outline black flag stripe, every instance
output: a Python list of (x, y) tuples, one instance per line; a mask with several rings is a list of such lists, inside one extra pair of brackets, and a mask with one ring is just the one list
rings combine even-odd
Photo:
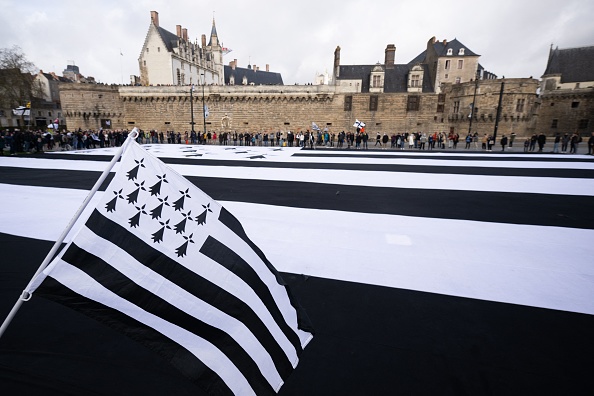
[[(191, 294), (213, 306), (223, 312), (243, 322), (246, 326), (258, 339), (271, 356), (279, 373), (284, 378), (291, 372), (292, 367), (287, 357), (261, 320), (248, 305), (227, 291), (214, 284), (167, 257), (130, 233), (123, 227), (101, 215), (98, 211), (94, 211), (89, 219), (86, 226), (98, 236), (118, 246), (129, 254), (140, 263), (146, 266), (156, 273), (166, 278)], [(125, 239), (125, 244), (118, 243)]]
[(162, 334), (141, 322), (119, 311), (82, 296), (63, 285), (51, 277), (47, 277), (37, 290), (35, 294), (64, 305), (103, 323), (112, 328), (119, 331), (157, 352), (173, 365), (184, 375), (201, 388), (210, 393), (224, 395), (234, 395), (222, 379), (194, 355)]

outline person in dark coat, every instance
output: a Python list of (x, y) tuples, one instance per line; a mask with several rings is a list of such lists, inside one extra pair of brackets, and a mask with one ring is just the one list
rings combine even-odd
[(543, 133), (542, 133), (538, 135), (537, 140), (537, 141), (539, 148), (538, 152), (543, 152), (543, 149), (546, 142), (546, 135)]
[(504, 135), (503, 135), (500, 141), (500, 143), (502, 147), (502, 151), (504, 151), (506, 146), (507, 146), (508, 142), (508, 138)]

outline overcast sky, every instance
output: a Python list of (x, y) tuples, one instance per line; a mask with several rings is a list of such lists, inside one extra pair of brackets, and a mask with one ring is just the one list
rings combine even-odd
[(55, 71), (60, 76), (68, 64), (75, 63), (83, 74), (104, 83), (130, 83), (129, 75), (139, 75), (138, 59), (150, 22), (150, 10), (159, 11), (160, 26), (174, 33), (178, 24), (187, 29), (190, 38), (199, 42), (202, 34), (209, 35), (214, 14), (219, 40), (233, 51), (224, 57), (225, 65), (237, 58), (239, 67), (246, 67), (249, 63), (281, 73), (285, 84), (314, 82), (316, 73), (331, 72), (335, 47), (341, 46), (341, 64), (373, 64), (384, 61), (384, 51), (387, 44), (396, 44), (396, 64), (406, 64), (424, 50), (429, 39), (434, 36), (439, 40), (456, 38), (472, 51), (481, 55), (480, 62), (485, 69), (501, 77), (540, 77), (544, 71), (551, 44), (563, 48), (594, 45), (594, 0), (502, 0), (491, 2), (456, 0), (448, 2), (432, 0), (304, 0), (291, 2), (263, 0), (167, 0), (0, 0), (0, 49), (19, 45), (29, 61), (45, 72)]

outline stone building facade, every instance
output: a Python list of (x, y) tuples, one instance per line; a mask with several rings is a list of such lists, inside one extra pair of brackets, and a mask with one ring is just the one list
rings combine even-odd
[[(494, 133), (500, 97), (501, 97), (501, 107), (497, 132), (498, 136), (515, 134), (519, 136), (527, 136), (535, 133), (540, 103), (537, 93), (540, 81), (529, 78), (505, 78), (501, 79), (476, 80), (460, 84), (442, 84), (442, 96), (444, 104), (444, 113), (450, 130), (456, 132), (462, 136), (470, 131), (477, 132), (481, 135)], [(503, 85), (503, 95), (501, 89)]]
[[(298, 86), (200, 86), (190, 95), (189, 87), (162, 86), (157, 87), (112, 86), (84, 84), (66, 84), (61, 91), (62, 104), (69, 129), (96, 129), (100, 128), (123, 129), (133, 128), (184, 131), (191, 130), (191, 107), (194, 111), (195, 130), (203, 131), (202, 91), (204, 87), (204, 100), (209, 112), (206, 122), (206, 130), (219, 132), (223, 129), (221, 121), (226, 115), (230, 120), (228, 131), (258, 132), (263, 131), (309, 130), (313, 121), (320, 127), (328, 127), (331, 132), (352, 131), (355, 118), (366, 122), (368, 132), (455, 132), (463, 136), (468, 132), (470, 104), (474, 97), (474, 81), (462, 84), (443, 85), (443, 92), (362, 93), (351, 87), (324, 85)], [(514, 132), (519, 136), (531, 134), (534, 130), (537, 80), (529, 79), (481, 80), (478, 85), (476, 101), (478, 109), (473, 120), (473, 132), (492, 133), (501, 83), (505, 81), (502, 112), (499, 128), (500, 133)]]
[(138, 60), (140, 72), (139, 81), (141, 85), (163, 85), (220, 84), (224, 84), (223, 49), (222, 44), (219, 40), (214, 19), (208, 44), (206, 42), (206, 35), (201, 35), (201, 46), (189, 38), (187, 29), (177, 24), (175, 34), (161, 27), (159, 23), (159, 16), (157, 11), (151, 11), (151, 22)]
[(541, 105), (537, 127), (538, 131), (549, 135), (569, 133), (578, 133), (583, 137), (589, 136), (594, 130), (594, 46), (588, 47), (571, 48), (565, 49), (551, 48), (546, 69), (542, 77), (540, 95)]

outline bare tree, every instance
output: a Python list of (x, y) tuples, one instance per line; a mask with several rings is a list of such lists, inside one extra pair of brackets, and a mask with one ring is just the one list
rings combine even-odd
[(35, 65), (27, 59), (19, 46), (14, 46), (10, 48), (0, 48), (0, 108), (13, 108), (24, 105), (35, 97), (39, 96), (37, 92), (38, 88), (34, 82), (34, 75), (37, 71)]

